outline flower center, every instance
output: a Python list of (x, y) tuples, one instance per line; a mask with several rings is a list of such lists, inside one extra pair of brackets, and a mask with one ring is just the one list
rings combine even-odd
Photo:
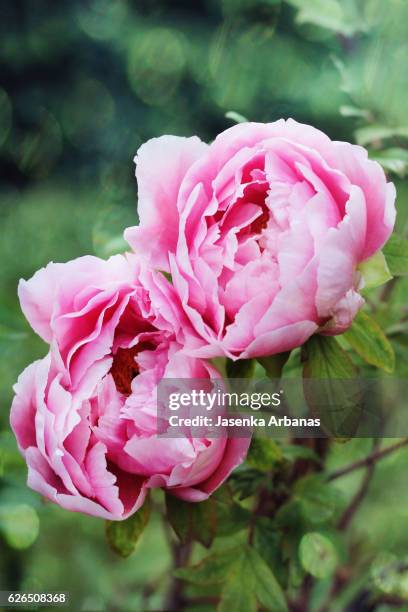
[(255, 234), (261, 234), (263, 230), (267, 227), (270, 215), (270, 212), (263, 201), (260, 205), (262, 210), (262, 214), (257, 217), (250, 225), (250, 233)]
[(131, 395), (131, 385), (132, 381), (139, 373), (139, 367), (135, 359), (135, 357), (140, 350), (140, 346), (137, 345), (131, 348), (118, 348), (113, 358), (113, 362), (110, 371), (115, 383), (117, 390), (124, 395)]

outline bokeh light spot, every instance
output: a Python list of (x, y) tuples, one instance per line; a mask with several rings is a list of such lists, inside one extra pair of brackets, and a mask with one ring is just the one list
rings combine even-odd
[(162, 105), (169, 99), (178, 85), (184, 69), (186, 61), (185, 47), (184, 42), (180, 34), (168, 28), (153, 28), (137, 36), (130, 48), (128, 59), (128, 76), (130, 84), (135, 93), (145, 102), (150, 105)]

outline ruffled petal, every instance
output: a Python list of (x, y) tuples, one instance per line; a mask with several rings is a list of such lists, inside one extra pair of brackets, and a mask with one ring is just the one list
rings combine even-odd
[(197, 137), (187, 138), (172, 136), (163, 136), (158, 138), (151, 139), (140, 147), (135, 158), (136, 166), (136, 176), (138, 184), (138, 209), (141, 226), (126, 228), (125, 237), (134, 251), (144, 257), (156, 268), (168, 271), (168, 252), (175, 252), (178, 233), (178, 223), (177, 200), (180, 185), (187, 171), (206, 151), (208, 146)]

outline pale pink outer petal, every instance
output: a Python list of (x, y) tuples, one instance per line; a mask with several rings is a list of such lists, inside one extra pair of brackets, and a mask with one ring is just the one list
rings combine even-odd
[(134, 251), (148, 260), (153, 267), (168, 271), (168, 252), (175, 252), (178, 234), (178, 221), (177, 200), (181, 182), (189, 168), (206, 152), (208, 145), (204, 143), (197, 137), (188, 138), (173, 136), (163, 136), (159, 138), (151, 139), (140, 147), (135, 158), (136, 166), (136, 176), (138, 184), (138, 207), (140, 222), (140, 226), (127, 228), (124, 235)]
[(119, 489), (115, 485), (116, 481), (116, 477), (108, 471), (106, 458), (107, 448), (103, 443), (98, 442), (88, 451), (85, 460), (85, 466), (94, 495), (98, 500), (112, 515), (121, 516), (124, 511), (123, 505), (119, 497)]
[(383, 246), (391, 234), (394, 226), (396, 215), (395, 203), (396, 193), (394, 183), (387, 183), (384, 171), (378, 163), (368, 159), (367, 151), (362, 147), (342, 142), (334, 142), (333, 146), (336, 156), (336, 165), (350, 180), (353, 184), (361, 188), (366, 201), (367, 221), (367, 231), (362, 255), (362, 259), (367, 259)]
[(152, 313), (156, 318), (156, 323), (161, 330), (166, 330), (174, 335), (179, 342), (183, 343), (186, 335), (190, 336), (195, 335), (192, 326), (182, 307), (180, 298), (174, 287), (166, 278), (163, 274), (151, 270), (150, 268), (142, 267), (140, 274), (140, 280), (149, 293), (151, 304)]
[(55, 306), (55, 294), (58, 280), (59, 264), (50, 263), (46, 267), (37, 271), (30, 280), (26, 281), (21, 279), (18, 286), (18, 294), (22, 310), (26, 318), (36, 333), (46, 342), (50, 342), (52, 338), (51, 322), (53, 310)]
[(172, 470), (167, 481), (167, 488), (199, 486), (219, 470), (224, 457), (227, 440), (224, 436), (210, 440), (208, 447), (203, 446), (200, 440), (193, 440), (192, 443), (195, 449), (196, 455), (194, 462), (189, 465), (178, 464)]
[(352, 186), (350, 198), (346, 205), (346, 213), (343, 219), (336, 228), (329, 229), (324, 243), (321, 247), (318, 255), (319, 261), (317, 275), (316, 308), (320, 317), (331, 317), (334, 313), (335, 306), (347, 293), (353, 286), (355, 269), (363, 256), (367, 230), (367, 216), (366, 201), (360, 187)]
[[(177, 259), (170, 255), (170, 262), (173, 284), (179, 296), (184, 311), (188, 317), (195, 332), (186, 335), (185, 348), (188, 349), (189, 353), (201, 357), (213, 357), (223, 354), (222, 349), (217, 351), (215, 347), (217, 339), (216, 333), (205, 324), (199, 311), (189, 305), (189, 298), (192, 287), (185, 275), (179, 267)], [(200, 349), (195, 353), (189, 351), (193, 350)]]
[(43, 360), (38, 360), (27, 366), (19, 376), (17, 382), (13, 387), (15, 395), (11, 406), (10, 421), (11, 427), (16, 437), (17, 443), (21, 452), (31, 446), (36, 445), (35, 417), (37, 405), (36, 395), (38, 388), (41, 394), (44, 394), (47, 381), (47, 369), (43, 375), (41, 372)]
[[(128, 491), (121, 491), (117, 483), (121, 480), (107, 470), (104, 445), (100, 443), (93, 447), (86, 457), (85, 462), (93, 494), (99, 501), (81, 495), (73, 483), (83, 480), (79, 466), (71, 455), (63, 449), (58, 439), (62, 434), (64, 438), (63, 423), (55, 427), (56, 421), (54, 415), (44, 403), (44, 397), (48, 383), (51, 361), (49, 356), (28, 366), (20, 376), (14, 388), (16, 394), (12, 406), (10, 418), (11, 426), (16, 436), (19, 448), (25, 458), (28, 468), (28, 486), (66, 509), (114, 520), (121, 520), (133, 512), (142, 505), (146, 494), (146, 488), (143, 479), (137, 478), (133, 479)], [(49, 396), (50, 403), (58, 399), (58, 393), (65, 392), (62, 388), (58, 392), (58, 386), (54, 386), (54, 398)], [(55, 405), (55, 417), (61, 417)], [(75, 426), (73, 419), (70, 428)], [(125, 507), (121, 498), (126, 500)]]
[(192, 487), (184, 487), (169, 489), (170, 493), (184, 500), (194, 502), (202, 501), (208, 498), (228, 477), (234, 469), (244, 461), (251, 441), (250, 437), (242, 438), (229, 438), (225, 446), (224, 453), (221, 459), (218, 467), (207, 480)]
[(18, 293), (22, 310), (31, 326), (46, 342), (50, 343), (53, 336), (53, 322), (56, 316), (81, 309), (73, 302), (83, 290), (95, 292), (97, 284), (105, 284), (116, 281), (130, 281), (133, 273), (125, 257), (118, 255), (105, 260), (91, 256), (85, 256), (63, 263), (50, 263), (45, 267), (36, 272), (28, 281), (21, 279), (18, 288)]
[(31, 447), (26, 450), (25, 458), (28, 466), (28, 477), (27, 482), (28, 486), (53, 502), (70, 511), (79, 512), (91, 515), (97, 517), (110, 520), (122, 520), (136, 511), (142, 506), (146, 495), (146, 489), (144, 485), (137, 490), (133, 491), (135, 499), (133, 505), (126, 511), (114, 514), (95, 501), (78, 495), (76, 496), (68, 494), (59, 490), (59, 483), (46, 461), (37, 448)]
[(157, 474), (168, 474), (172, 469), (174, 465), (179, 463), (191, 465), (195, 458), (195, 453), (190, 441), (186, 438), (164, 438), (153, 436), (141, 438), (135, 436), (127, 442), (123, 450), (133, 458), (138, 473), (145, 476), (149, 476)]
[(333, 310), (333, 315), (329, 322), (324, 326), (320, 332), (324, 335), (336, 335), (345, 332), (351, 325), (357, 313), (361, 309), (365, 302), (364, 298), (357, 292), (351, 289), (347, 293), (335, 306)]
[(252, 357), (267, 356), (291, 350), (305, 343), (313, 333), (317, 332), (318, 326), (314, 321), (306, 320), (292, 323), (271, 331), (265, 332), (256, 337), (241, 354), (239, 358), (247, 359)]

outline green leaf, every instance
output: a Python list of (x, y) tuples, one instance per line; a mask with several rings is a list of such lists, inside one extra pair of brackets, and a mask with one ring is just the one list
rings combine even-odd
[(403, 276), (408, 275), (408, 239), (393, 233), (383, 249), (386, 260), (391, 273), (395, 276)]
[(264, 485), (265, 477), (264, 473), (256, 469), (252, 468), (246, 462), (238, 466), (231, 476), (229, 481), (230, 485), (234, 492), (234, 494), (238, 494), (240, 500), (246, 499), (255, 493), (260, 486)]
[(395, 365), (395, 356), (393, 348), (384, 333), (374, 319), (364, 312), (360, 311), (355, 318), (351, 327), (343, 336), (357, 353), (368, 363), (384, 370), (389, 373), (393, 372)]
[(259, 357), (257, 360), (264, 368), (267, 376), (272, 379), (280, 378), (282, 373), (283, 368), (288, 360), (290, 356), (290, 351), (281, 353), (268, 357)]
[(364, 146), (374, 142), (380, 142), (383, 140), (387, 140), (394, 137), (408, 137), (408, 127), (404, 126), (396, 127), (392, 127), (372, 124), (361, 128), (355, 131), (354, 134), (357, 144)]
[(225, 115), (226, 118), (230, 119), (236, 123), (241, 123), (248, 122), (248, 120), (246, 117), (239, 113), (234, 111), (228, 111)]
[(37, 538), (39, 533), (39, 518), (34, 508), (26, 504), (20, 504), (12, 505), (6, 504), (0, 507), (0, 531), (8, 544), (13, 548), (18, 549), (25, 549), (31, 546)]
[(227, 358), (226, 367), (227, 378), (252, 378), (255, 368), (255, 360), (251, 359), (244, 359), (233, 361)]
[(317, 578), (324, 578), (332, 574), (338, 562), (338, 558), (336, 550), (332, 542), (325, 536), (317, 532), (311, 532), (304, 535), (301, 540), (299, 548), (299, 555), (301, 563), (305, 570), (313, 576)]
[(339, 109), (340, 114), (345, 117), (355, 117), (362, 118), (368, 121), (371, 116), (370, 111), (366, 109), (362, 109), (352, 105), (341, 105)]
[(148, 522), (150, 515), (150, 505), (147, 499), (143, 506), (134, 514), (122, 521), (107, 521), (106, 528), (106, 534), (109, 545), (116, 553), (122, 557), (126, 558), (134, 552), (140, 538)]
[(198, 503), (189, 503), (179, 499), (167, 493), (166, 498), (166, 506), (167, 516), (169, 521), (180, 540), (185, 543), (193, 538), (209, 548), (216, 534), (217, 520), (215, 503), (211, 499)]
[(230, 612), (232, 610), (246, 612), (251, 610), (256, 611), (257, 607), (256, 603), (258, 600), (262, 607), (273, 612), (286, 612), (288, 608), (283, 592), (272, 571), (257, 551), (248, 545), (236, 550), (235, 559), (225, 579), (218, 610)]
[(255, 584), (255, 594), (260, 604), (265, 608), (274, 612), (286, 612), (288, 609), (284, 594), (272, 571), (268, 566), (264, 560), (255, 549), (248, 546), (246, 551), (247, 557), (247, 564), (246, 571), (252, 572)]
[(253, 544), (255, 548), (275, 573), (280, 572), (279, 578), (285, 570), (282, 563), (281, 552), (281, 542), (282, 536), (281, 531), (277, 529), (276, 524), (269, 518), (260, 516), (255, 523), (253, 538)]
[(354, 377), (356, 373), (356, 368), (348, 355), (340, 346), (336, 339), (330, 336), (314, 335), (307, 342), (304, 346), (304, 351), (306, 358), (303, 370), (303, 376), (308, 378), (331, 379), (329, 378), (345, 379)]
[(217, 608), (217, 612), (231, 612), (232, 609), (235, 612), (256, 612), (257, 608), (256, 597), (251, 589), (250, 578), (246, 576), (242, 578), (238, 568), (232, 576), (234, 576), (226, 584), (222, 592), (222, 596)]
[(248, 564), (248, 560), (244, 548), (237, 552), (237, 556), (227, 576), (222, 590), (219, 604), (217, 608), (218, 612), (230, 612), (233, 610), (239, 612), (256, 612), (257, 608), (256, 597), (254, 589), (255, 578), (251, 568)]
[(296, 553), (293, 555), (288, 557), (288, 587), (294, 589), (298, 589), (300, 588), (305, 577), (305, 572)]
[(251, 518), (251, 512), (244, 508), (238, 503), (234, 501), (231, 491), (228, 485), (225, 485), (212, 494), (209, 501), (212, 501), (216, 508), (217, 526), (217, 536), (228, 536), (236, 533), (247, 527)]
[(294, 378), (299, 379), (302, 373), (301, 350), (300, 348), (293, 349), (288, 360), (284, 366), (283, 371), (283, 376), (286, 381), (289, 378)]
[(357, 371), (347, 352), (342, 349), (334, 337), (315, 335), (310, 338), (303, 348), (303, 353), (305, 360), (303, 371), (303, 381), (304, 393), (307, 403), (313, 414), (319, 417), (321, 425), (329, 435), (338, 438), (345, 438), (355, 435), (360, 421), (361, 409), (361, 390), (356, 377)]
[(363, 291), (381, 286), (387, 282), (392, 278), (386, 259), (383, 253), (380, 251), (367, 260), (361, 263), (358, 267), (359, 272), (361, 273), (364, 285), (363, 286)]
[(308, 447), (295, 444), (285, 444), (281, 447), (284, 459), (288, 461), (293, 463), (299, 459), (302, 459), (315, 462), (315, 463), (320, 464), (321, 460), (320, 458), (314, 450)]
[(224, 582), (228, 573), (235, 562), (241, 556), (242, 552), (241, 545), (216, 552), (209, 555), (196, 564), (189, 567), (176, 569), (174, 573), (176, 577), (180, 578), (186, 581), (201, 585), (215, 584)]
[(393, 554), (386, 552), (381, 552), (374, 561), (371, 567), (371, 574), (375, 585), (379, 590), (388, 595), (392, 595), (408, 600), (408, 569), (407, 558), (398, 558)]
[(249, 524), (250, 513), (234, 501), (229, 491), (228, 487), (224, 486), (213, 494), (209, 499), (199, 503), (189, 503), (168, 494), (166, 496), (166, 507), (168, 520), (179, 538), (182, 542), (187, 542), (192, 539), (198, 541), (206, 547), (210, 547), (216, 535), (229, 535), (243, 529)]
[(408, 168), (408, 150), (397, 147), (391, 148), (379, 151), (370, 151), (369, 157), (381, 164), (384, 169), (394, 173), (403, 179), (406, 176)]
[(246, 461), (251, 466), (262, 472), (267, 472), (276, 467), (276, 464), (281, 463), (284, 459), (281, 447), (273, 440), (269, 438), (265, 438), (253, 437)]
[(308, 23), (337, 32), (347, 35), (352, 35), (358, 28), (358, 22), (352, 19), (345, 14), (344, 5), (336, 0), (309, 0), (305, 3), (304, 0), (287, 0), (285, 1), (299, 10), (296, 17), (296, 22), (300, 24)]
[(197, 564), (187, 568), (182, 568), (175, 571), (176, 577), (200, 585), (223, 584), (218, 610), (241, 610), (245, 612), (249, 610), (256, 610), (256, 599), (265, 608), (274, 612), (287, 612), (286, 601), (282, 590), (272, 571), (264, 560), (255, 549), (247, 545), (243, 546), (240, 545), (223, 551), (218, 551), (208, 556)]
[(298, 480), (294, 488), (294, 499), (299, 505), (301, 513), (307, 522), (313, 524), (319, 524), (328, 522), (334, 518), (341, 504), (341, 497), (337, 490), (332, 487), (319, 475), (311, 475)]

